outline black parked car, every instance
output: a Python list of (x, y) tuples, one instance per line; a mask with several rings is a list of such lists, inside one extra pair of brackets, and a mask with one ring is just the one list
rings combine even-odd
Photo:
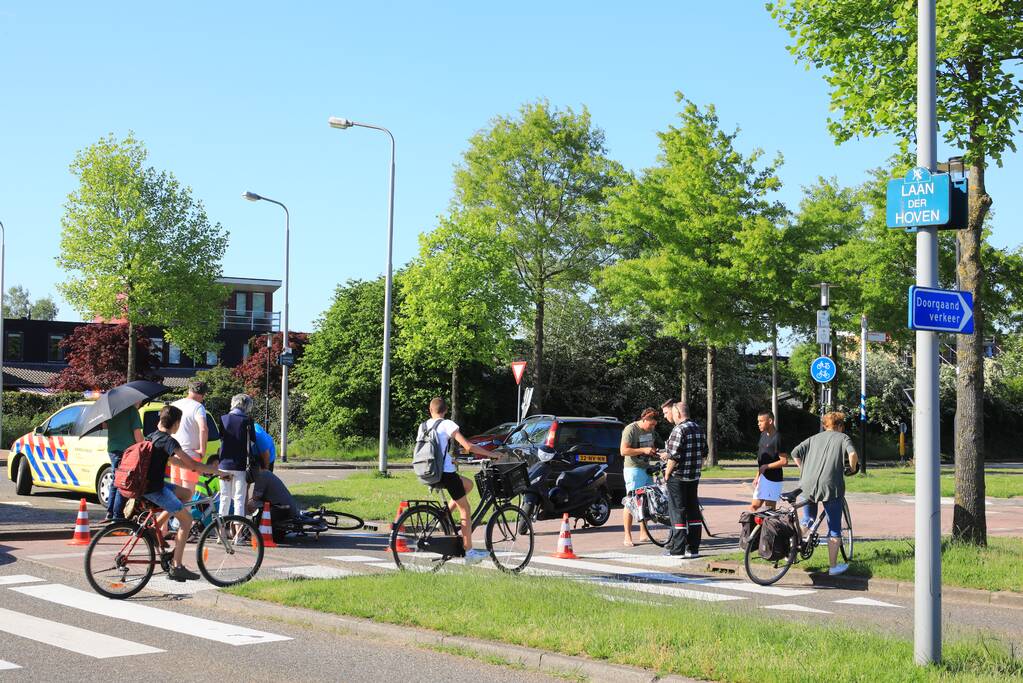
[(597, 464), (607, 464), (607, 481), (614, 501), (620, 500), (625, 494), (625, 485), (623, 475), (623, 461), (619, 451), (624, 424), (616, 418), (604, 416), (596, 417), (562, 417), (551, 415), (533, 415), (527, 417), (505, 441), (505, 447), (524, 456), (530, 466), (536, 462), (536, 449), (543, 444), (560, 452), (578, 445), (578, 465)]

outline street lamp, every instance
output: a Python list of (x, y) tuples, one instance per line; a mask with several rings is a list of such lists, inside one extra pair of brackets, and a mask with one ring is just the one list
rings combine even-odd
[[(285, 239), (284, 291), (283, 295), (284, 299), (282, 315), (282, 355), (290, 354), (288, 322), (288, 310), (290, 238), (290, 215), (286, 206), (281, 202), (247, 191), (242, 195), (246, 200), (255, 202), (262, 200), (278, 205), (284, 210), (286, 216)], [(280, 434), (282, 462), (287, 462), (288, 403), (289, 366), (281, 362), (282, 367), (281, 404), (281, 427)]]
[(380, 406), (379, 463), (379, 472), (387, 473), (387, 445), (389, 418), (390, 351), (392, 286), (393, 221), (395, 164), (395, 142), (393, 134), (387, 129), (379, 126), (357, 122), (345, 118), (331, 117), (328, 120), (330, 127), (343, 130), (354, 126), (373, 129), (386, 133), (391, 140), (391, 153), (388, 218), (387, 260), (385, 282), (384, 332)]

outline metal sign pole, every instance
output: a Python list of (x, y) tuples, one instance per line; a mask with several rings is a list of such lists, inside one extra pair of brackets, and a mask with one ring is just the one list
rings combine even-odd
[[(916, 367), (915, 416), (916, 432), (914, 441), (915, 475), (915, 580), (914, 603), (914, 659), (919, 666), (935, 663), (941, 659), (941, 601), (939, 455), (938, 339), (935, 332), (916, 330)], [(917, 119), (917, 165), (933, 172), (936, 167), (935, 0), (918, 0)], [(920, 227), (916, 233), (916, 286), (938, 288), (938, 227)]]
[(866, 314), (861, 314), (861, 378), (860, 415), (861, 437), (860, 460), (863, 472), (866, 473), (867, 467), (867, 456), (866, 452), (867, 434), (867, 422), (866, 403), (867, 351), (868, 325)]

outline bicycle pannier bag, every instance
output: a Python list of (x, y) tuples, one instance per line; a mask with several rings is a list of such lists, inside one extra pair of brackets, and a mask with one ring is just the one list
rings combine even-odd
[(755, 526), (755, 516), (753, 512), (745, 511), (740, 514), (739, 520), (740, 528), (740, 539), (739, 544), (741, 549), (745, 550), (748, 545), (750, 536)]
[(130, 446), (125, 450), (115, 473), (115, 486), (125, 498), (135, 498), (140, 497), (145, 493), (153, 450), (153, 443), (148, 439)]
[(421, 424), (418, 431), (412, 460), (413, 470), (422, 483), (429, 486), (436, 485), (442, 477), (445, 454), (441, 448), (436, 430), (442, 420), (437, 419), (432, 427), (427, 427), (427, 421)]
[(780, 517), (765, 517), (761, 526), (760, 540), (758, 550), (761, 557), (766, 560), (779, 560), (787, 557), (791, 549), (794, 535), (794, 531), (787, 519)]

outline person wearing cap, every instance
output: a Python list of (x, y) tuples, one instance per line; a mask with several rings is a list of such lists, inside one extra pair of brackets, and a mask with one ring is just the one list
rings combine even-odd
[[(627, 497), (632, 497), (637, 489), (654, 484), (652, 478), (647, 470), (651, 458), (657, 458), (657, 436), (655, 430), (658, 420), (658, 411), (653, 408), (645, 408), (639, 419), (625, 427), (622, 433), (620, 452), (623, 458), (623, 474), (626, 486)], [(627, 503), (623, 508), (623, 522), (624, 534), (623, 545), (633, 547), (632, 528), (633, 519), (630, 507)], [(644, 531), (641, 540), (647, 541), (651, 540)]]
[[(189, 384), (187, 397), (171, 403), (183, 413), (177, 431), (172, 435), (185, 453), (195, 461), (203, 462), (208, 440), (208, 429), (205, 408), (203, 404), (208, 388), (205, 382), (193, 379)], [(198, 479), (198, 472), (187, 469), (171, 464), (171, 479), (173, 483), (194, 492)]]

